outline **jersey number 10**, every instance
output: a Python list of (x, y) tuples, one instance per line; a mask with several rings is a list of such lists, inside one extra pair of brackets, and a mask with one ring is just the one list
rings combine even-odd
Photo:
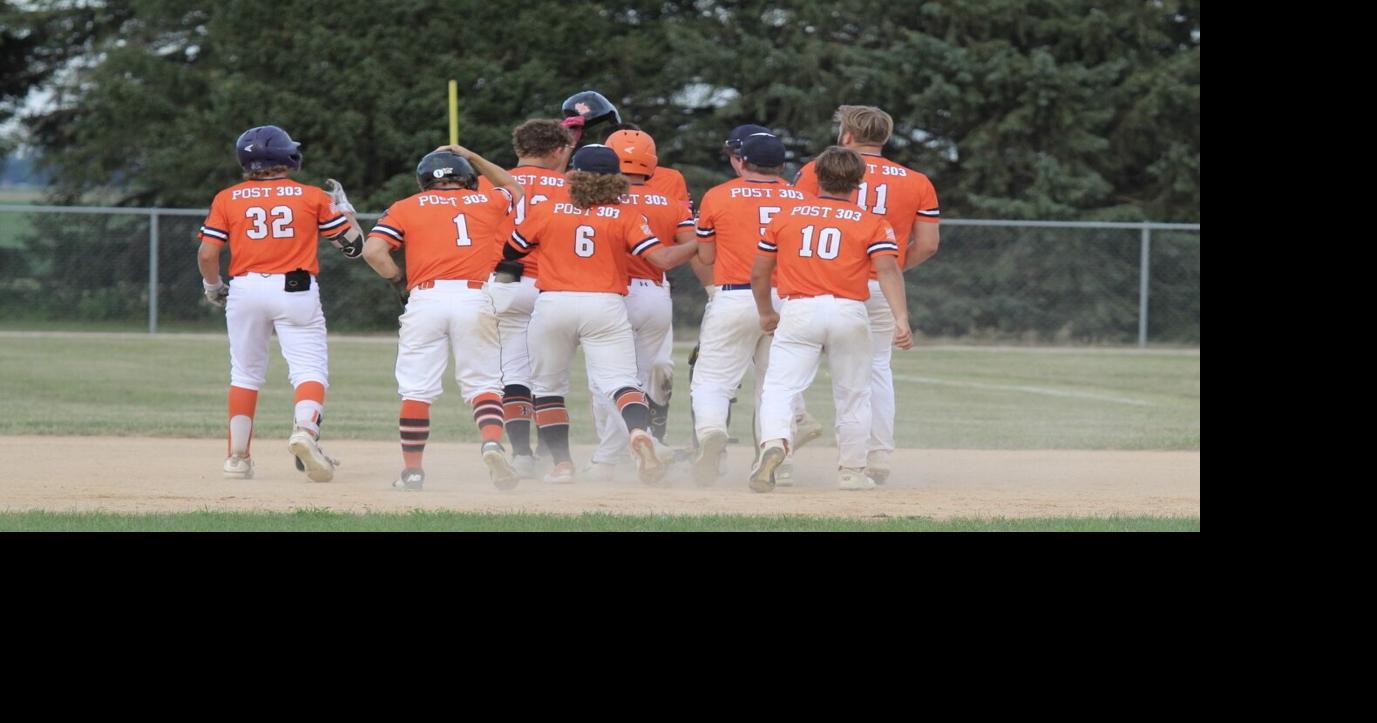
[[(841, 231), (834, 227), (825, 227), (817, 234), (818, 244), (816, 255), (821, 259), (829, 260), (837, 258), (840, 249)], [(813, 245), (815, 226), (809, 225), (802, 229), (803, 239), (799, 254), (802, 257), (814, 257)]]

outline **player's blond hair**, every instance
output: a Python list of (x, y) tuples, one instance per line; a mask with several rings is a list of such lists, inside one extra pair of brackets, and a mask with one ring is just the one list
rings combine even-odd
[(512, 134), (513, 149), (519, 158), (543, 158), (558, 151), (574, 142), (568, 131), (555, 119), (533, 119), (525, 122), (515, 128)]
[(839, 146), (831, 146), (815, 159), (815, 168), (819, 184), (822, 190), (829, 193), (840, 195), (850, 194), (857, 187), (864, 177), (866, 170), (866, 164), (859, 154), (849, 149)]
[(292, 169), (284, 165), (279, 165), (253, 171), (245, 171), (242, 177), (248, 180), (263, 180), (287, 175)]
[(629, 182), (622, 174), (600, 174), (581, 171), (571, 171), (567, 177), (567, 185), (572, 200), (578, 208), (585, 209), (595, 205), (612, 204), (619, 204), (621, 197), (629, 191)]
[(851, 133), (855, 143), (865, 145), (884, 145), (892, 135), (894, 126), (893, 118), (880, 108), (872, 106), (841, 105), (834, 114), (834, 121), (838, 122), (842, 131)]

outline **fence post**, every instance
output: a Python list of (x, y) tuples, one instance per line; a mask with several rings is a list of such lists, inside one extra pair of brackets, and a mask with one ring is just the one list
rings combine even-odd
[(153, 334), (157, 332), (158, 301), (158, 282), (159, 270), (158, 266), (159, 244), (158, 222), (159, 218), (156, 207), (149, 210), (149, 280), (148, 333)]
[(1141, 234), (1140, 296), (1139, 303), (1140, 308), (1139, 319), (1139, 348), (1147, 348), (1148, 326), (1149, 276), (1150, 239), (1151, 233), (1150, 228), (1145, 224), (1142, 229)]

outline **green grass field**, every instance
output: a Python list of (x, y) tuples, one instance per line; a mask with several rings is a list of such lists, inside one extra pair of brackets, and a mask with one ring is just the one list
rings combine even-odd
[[(895, 353), (898, 446), (916, 448), (1186, 450), (1200, 449), (1200, 355), (1192, 352), (1075, 351), (924, 349)], [(42, 337), (0, 335), (0, 435), (25, 434), (222, 437), (228, 374), (227, 341), (222, 337), (113, 335)], [(395, 344), (385, 336), (374, 339), (331, 339), (331, 386), (327, 401), (325, 429), (330, 438), (393, 439), (396, 433)], [(259, 399), (258, 434), (287, 436), (292, 401), (285, 365), (274, 342), (268, 382)], [(477, 434), (452, 378), (446, 378), (446, 395), (435, 405), (433, 441), (477, 440)], [(689, 443), (687, 346), (678, 347), (670, 443)], [(579, 360), (569, 401), (575, 442), (594, 442), (586, 391)], [(808, 406), (829, 430), (834, 416), (825, 366), (807, 395)], [(731, 432), (749, 438), (752, 395), (749, 379), (739, 396)]]
[[(900, 447), (991, 449), (1190, 450), (1200, 449), (1200, 354), (1190, 351), (988, 349), (945, 347), (894, 353)], [(222, 438), (228, 372), (227, 341), (219, 335), (61, 334), (38, 336), (0, 331), (0, 435), (96, 435)], [(1200, 517), (1139, 516), (930, 519), (926, 517), (847, 518), (731, 515), (496, 514), (455, 511), (351, 514), (310, 508), (293, 513), (203, 511), (161, 514), (0, 511), (1, 531), (1199, 531)], [(396, 432), (395, 339), (387, 337), (331, 338), (331, 384), (324, 429), (330, 438), (394, 440)], [(285, 366), (274, 340), (269, 382), (259, 399), (258, 435), (281, 438), (289, 432), (291, 401)], [(446, 378), (446, 394), (434, 408), (432, 441), (474, 441), (478, 436), (452, 378)], [(677, 366), (669, 442), (680, 446), (689, 443), (687, 344), (676, 349)], [(576, 363), (570, 405), (575, 442), (593, 442), (581, 359)], [(807, 404), (828, 430), (822, 444), (831, 444), (832, 404), (825, 365), (807, 396)], [(742, 391), (731, 431), (749, 440), (752, 391), (749, 379)]]
[(805, 517), (705, 516), (672, 516), (493, 514), (454, 512), (373, 513), (358, 515), (304, 509), (293, 514), (196, 512), (175, 514), (125, 515), (97, 513), (58, 513), (46, 512), (0, 513), (0, 532), (44, 531), (49, 532), (495, 532), (500, 531), (543, 532), (1052, 532), (1199, 532), (1200, 518), (1144, 517), (991, 519), (957, 519), (938, 521), (914, 517), (872, 520)]

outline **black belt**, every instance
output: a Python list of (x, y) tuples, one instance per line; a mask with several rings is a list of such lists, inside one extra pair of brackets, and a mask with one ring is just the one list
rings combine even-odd
[(751, 283), (745, 283), (743, 284), (725, 284), (720, 286), (720, 290), (724, 291), (735, 290), (747, 290), (751, 289)]

